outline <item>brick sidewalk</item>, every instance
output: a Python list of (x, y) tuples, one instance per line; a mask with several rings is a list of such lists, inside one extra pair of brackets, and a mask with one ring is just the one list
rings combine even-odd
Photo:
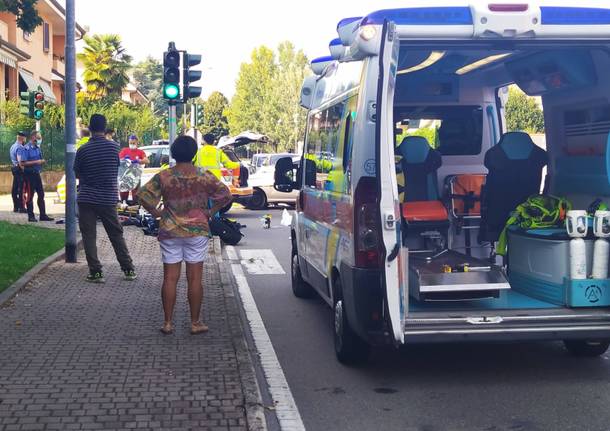
[(205, 267), (203, 319), (210, 327), (210, 333), (191, 337), (184, 276), (180, 282), (175, 317), (176, 332), (164, 337), (158, 330), (162, 322), (160, 291), (162, 268), (156, 239), (144, 236), (137, 228), (126, 228), (126, 238), (140, 278), (135, 282), (124, 282), (105, 233), (99, 234), (100, 256), (105, 265), (106, 285), (90, 285), (82, 280), (87, 271), (82, 254), (77, 265), (56, 263), (40, 274), (26, 290), (0, 311), (0, 430), (57, 430), (90, 429), (120, 430), (124, 429), (207, 430), (259, 429), (250, 408), (256, 405), (258, 391), (244, 341), (237, 304), (232, 287), (221, 283), (218, 263), (213, 255)]

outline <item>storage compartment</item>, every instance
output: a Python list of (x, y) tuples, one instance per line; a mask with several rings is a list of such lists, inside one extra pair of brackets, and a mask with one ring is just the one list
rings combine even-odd
[(570, 307), (599, 307), (610, 306), (610, 279), (599, 280), (595, 279), (579, 280), (575, 280), (565, 279), (566, 299), (566, 304)]
[[(570, 239), (564, 229), (544, 229), (522, 230), (518, 228), (511, 228), (508, 232), (508, 278), (512, 289), (532, 297), (563, 306), (569, 305), (567, 287), (573, 285), (565, 281), (570, 279), (569, 269)], [(594, 239), (586, 239), (587, 267), (588, 274), (592, 266)], [(599, 280), (581, 280), (591, 282)]]

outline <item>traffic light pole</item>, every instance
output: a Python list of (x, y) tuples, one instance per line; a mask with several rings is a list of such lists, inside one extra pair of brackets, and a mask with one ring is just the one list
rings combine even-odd
[(40, 120), (37, 120), (35, 124), (35, 128), (37, 132), (40, 132), (41, 130), (41, 124)]
[(176, 106), (174, 104), (170, 104), (169, 107), (169, 116), (168, 114), (169, 122), (168, 130), (169, 132), (169, 141), (170, 145), (173, 143), (176, 138), (177, 130), (177, 129)]
[(193, 131), (193, 137), (196, 141), (197, 139), (197, 111), (196, 104), (192, 103), (190, 109), (191, 127)]
[(74, 170), (74, 163), (76, 152), (76, 84), (75, 25), (75, 0), (66, 0), (65, 65), (65, 174), (66, 178), (65, 231), (65, 262), (70, 263), (77, 263), (77, 238), (76, 215), (76, 180)]

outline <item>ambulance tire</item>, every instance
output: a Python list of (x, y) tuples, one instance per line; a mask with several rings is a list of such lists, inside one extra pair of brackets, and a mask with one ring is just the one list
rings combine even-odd
[(291, 281), (293, 294), (298, 298), (305, 299), (312, 298), (315, 293), (313, 287), (306, 282), (302, 277), (299, 263), (298, 254), (294, 248), (292, 252), (291, 267)]
[(610, 346), (610, 339), (602, 339), (600, 340), (564, 340), (564, 346), (572, 355), (580, 357), (595, 357), (599, 356), (603, 354), (607, 351)]
[(253, 210), (262, 210), (267, 208), (268, 204), (266, 195), (264, 191), (255, 187), (252, 197), (249, 202), (247, 208)]
[(233, 203), (234, 202), (231, 202), (224, 207), (219, 210), (220, 214), (223, 215), (230, 211), (232, 207)]
[[(371, 350), (371, 346), (359, 337), (353, 330), (348, 321), (343, 298), (339, 296), (335, 300), (333, 309), (334, 321), (334, 344), (336, 356), (339, 362), (345, 365), (359, 365), (367, 361)], [(340, 279), (335, 280), (335, 286), (340, 292)]]

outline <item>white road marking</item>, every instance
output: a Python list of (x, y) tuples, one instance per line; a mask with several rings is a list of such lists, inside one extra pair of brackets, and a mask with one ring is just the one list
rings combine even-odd
[(251, 331), (255, 346), (259, 354), (260, 360), (270, 393), (275, 404), (275, 411), (282, 431), (305, 431), (301, 417), (270, 339), (242, 268), (240, 264), (231, 264), (232, 270), (234, 275), (245, 312)]
[(241, 259), (241, 263), (249, 274), (256, 275), (272, 275), (285, 274), (285, 272), (271, 249), (244, 249), (240, 251)]
[(227, 255), (228, 259), (231, 261), (235, 261), (239, 260), (237, 253), (234, 247), (232, 246), (227, 246), (223, 247), (225, 248)]

